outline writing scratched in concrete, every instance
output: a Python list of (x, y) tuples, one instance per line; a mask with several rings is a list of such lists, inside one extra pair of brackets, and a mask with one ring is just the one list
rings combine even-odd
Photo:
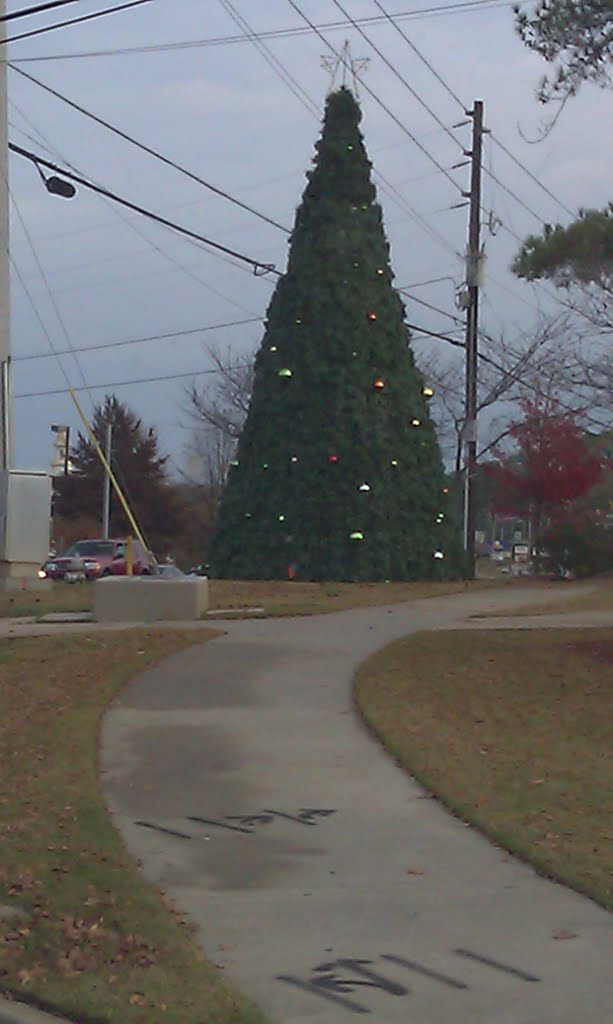
[[(187, 816), (186, 821), (243, 834), (252, 834), (261, 826), (267, 826), (278, 820), (285, 820), (297, 825), (308, 827), (315, 827), (324, 819), (336, 813), (336, 809), (312, 808), (300, 808), (294, 815), (275, 809), (263, 809), (253, 814), (239, 815), (227, 815), (220, 819), (211, 819), (198, 816)], [(149, 829), (181, 839), (194, 839), (198, 836), (151, 822), (140, 820), (135, 822), (137, 826)]]
[[(368, 1014), (372, 1012), (365, 1003), (350, 997), (367, 989), (378, 989), (390, 996), (399, 997), (409, 996), (412, 989), (381, 972), (371, 959), (343, 958), (319, 964), (311, 969), (310, 976), (303, 978), (292, 975), (277, 975), (277, 980), (311, 994), (332, 1002), (355, 1014)], [(433, 969), (414, 960), (390, 954), (381, 954), (379, 959), (397, 967), (402, 968), (432, 982), (461, 991), (467, 991), (470, 986), (462, 980)], [(502, 972), (521, 982), (540, 982), (540, 978), (520, 968), (506, 964), (473, 951), (458, 948), (452, 951), (453, 955), (473, 961), (483, 967)]]

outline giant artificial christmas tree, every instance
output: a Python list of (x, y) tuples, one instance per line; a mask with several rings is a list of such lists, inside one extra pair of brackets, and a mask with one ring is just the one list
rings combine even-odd
[(459, 575), (462, 558), (456, 530), (449, 519), (447, 490), (435, 430), (428, 411), (429, 390), (415, 365), (402, 303), (393, 288), (388, 246), (359, 124), (362, 115), (353, 94), (346, 87), (329, 95), (317, 152), (292, 233), (287, 272), (278, 283), (270, 303), (263, 340), (257, 355), (251, 404), (219, 512), (218, 526), (209, 556), (213, 575), (234, 578), (372, 581), (441, 578)]

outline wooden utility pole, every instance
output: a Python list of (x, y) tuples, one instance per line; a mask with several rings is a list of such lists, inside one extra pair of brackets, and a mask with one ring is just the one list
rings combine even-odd
[(483, 102), (476, 99), (471, 115), (473, 122), (471, 157), (471, 183), (468, 195), (470, 202), (468, 243), (466, 257), (466, 284), (467, 288), (465, 345), (466, 349), (466, 377), (465, 420), (463, 433), (464, 449), (464, 542), (468, 558), (471, 577), (475, 572), (475, 517), (474, 482), (477, 454), (477, 377), (479, 290), (482, 259), (480, 244), (481, 215), (481, 182), (483, 122)]

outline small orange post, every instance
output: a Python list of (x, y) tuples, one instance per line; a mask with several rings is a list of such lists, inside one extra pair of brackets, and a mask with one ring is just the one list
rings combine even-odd
[(126, 576), (133, 576), (133, 539), (131, 535), (128, 535), (127, 539), (126, 550)]

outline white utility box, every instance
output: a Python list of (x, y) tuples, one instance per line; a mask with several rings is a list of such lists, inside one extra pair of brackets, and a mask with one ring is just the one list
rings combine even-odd
[(50, 534), (51, 479), (48, 473), (13, 470), (0, 470), (0, 590), (12, 590), (42, 585), (37, 573), (48, 558)]

